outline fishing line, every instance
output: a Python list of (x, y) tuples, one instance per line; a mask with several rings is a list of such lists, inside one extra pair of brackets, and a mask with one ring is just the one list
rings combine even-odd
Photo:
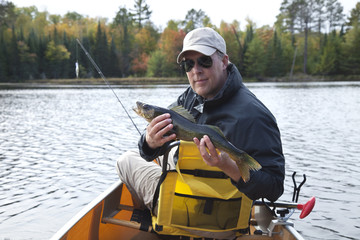
[(101, 77), (104, 82), (105, 82), (109, 89), (111, 89), (111, 90), (126, 113), (128, 117), (131, 121), (134, 126), (140, 135), (141, 135), (141, 133), (138, 128), (137, 126), (131, 117), (123, 104), (120, 99), (115, 92), (109, 83), (106, 79), (102, 72), (98, 66), (87, 51), (79, 40), (80, 39), (76, 39), (79, 44), (92, 64), (94, 66), (98, 73)]

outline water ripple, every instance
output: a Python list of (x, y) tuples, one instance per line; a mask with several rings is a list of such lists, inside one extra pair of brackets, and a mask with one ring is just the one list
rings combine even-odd
[[(0, 172), (0, 238), (21, 239), (47, 239), (84, 206), (118, 179), (114, 167), (116, 159), (129, 148), (136, 148), (139, 135), (118, 102), (108, 89), (32, 89), (14, 90), (0, 90)], [(288, 201), (292, 199), (292, 172), (297, 171), (296, 181), (301, 183), (303, 174), (307, 175), (307, 181), (301, 191), (299, 202), (305, 202), (312, 196), (317, 196), (317, 201), (314, 210), (306, 219), (298, 220), (299, 212), (294, 213), (295, 226), (307, 239), (355, 239), (359, 236), (360, 222), (360, 207), (360, 162), (358, 161), (360, 136), (360, 84), (355, 83), (299, 84), (278, 84), (274, 83), (258, 84), (247, 84), (276, 116), (281, 131), (286, 164), (285, 194), (280, 199)], [(164, 107), (175, 99), (178, 94), (184, 90), (184, 86), (173, 88), (160, 86), (151, 88), (121, 88), (115, 89), (129, 113), (142, 132), (147, 123), (131, 110), (137, 100), (159, 105)], [(158, 97), (162, 96), (163, 100), (159, 103)]]

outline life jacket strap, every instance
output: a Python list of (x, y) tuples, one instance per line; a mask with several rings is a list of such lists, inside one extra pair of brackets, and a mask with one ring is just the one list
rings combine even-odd
[(210, 178), (225, 179), (230, 178), (224, 172), (214, 171), (205, 170), (199, 169), (180, 169), (180, 172), (184, 174), (187, 174), (192, 175), (197, 177)]

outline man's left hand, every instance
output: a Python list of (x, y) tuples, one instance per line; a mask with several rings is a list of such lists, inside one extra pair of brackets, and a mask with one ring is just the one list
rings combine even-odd
[(204, 136), (204, 137), (199, 140), (198, 138), (194, 138), (193, 140), (195, 144), (196, 144), (205, 163), (210, 166), (219, 168), (226, 174), (235, 181), (238, 182), (241, 177), (240, 171), (237, 166), (235, 162), (230, 157), (227, 153), (221, 151), (220, 154), (217, 150), (207, 135)]

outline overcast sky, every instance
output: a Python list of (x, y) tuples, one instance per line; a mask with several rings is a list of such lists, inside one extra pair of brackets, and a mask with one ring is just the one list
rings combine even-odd
[[(164, 28), (170, 19), (177, 20), (183, 20), (189, 10), (193, 8), (196, 10), (202, 9), (210, 18), (212, 23), (219, 27), (222, 19), (230, 24), (233, 20), (237, 20), (241, 23), (241, 28), (245, 27), (246, 23), (245, 19), (248, 17), (260, 27), (267, 24), (272, 26), (276, 19), (282, 0), (223, 0), (219, 1), (199, 0), (145, 0), (150, 7), (151, 12), (152, 10), (151, 20), (156, 26)], [(7, 0), (14, 3), (18, 7), (36, 6), (39, 11), (47, 11), (51, 14), (58, 14), (62, 15), (74, 11), (84, 16), (95, 17), (106, 17), (111, 22), (121, 6), (129, 9), (133, 8), (135, 0), (117, 0), (119, 1), (109, 0), (93, 1), (85, 0), (30, 0)], [(344, 13), (347, 17), (351, 9), (355, 8), (357, 0), (338, 0), (344, 6)]]

